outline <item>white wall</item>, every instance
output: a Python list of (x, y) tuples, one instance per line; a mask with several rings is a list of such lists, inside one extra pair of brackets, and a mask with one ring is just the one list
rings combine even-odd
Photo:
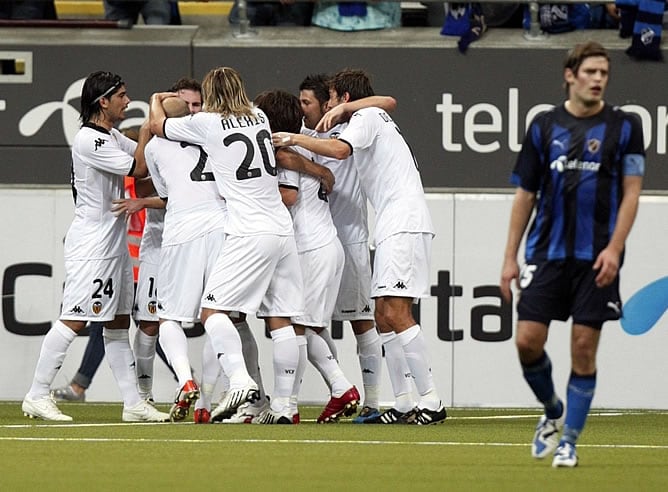
[[(461, 331), (461, 341), (440, 340), (437, 335), (437, 297), (422, 300), (421, 321), (430, 349), (434, 376), (446, 406), (535, 406), (536, 402), (522, 378), (512, 339), (496, 342), (484, 342), (472, 338), (470, 321), (472, 308), (487, 305), (492, 309), (500, 305), (497, 297), (474, 298), (473, 287), (497, 286), (512, 198), (511, 194), (429, 194), (428, 199), (437, 233), (433, 247), (432, 284), (436, 286), (439, 272), (450, 271), (450, 284), (461, 286), (461, 296), (450, 298), (449, 326), (451, 330)], [(4, 233), (0, 238), (0, 266), (3, 272), (3, 315), (0, 335), (0, 396), (8, 400), (21, 400), (29, 386), (43, 337), (18, 335), (9, 332), (4, 322), (8, 305), (14, 302), (17, 320), (26, 323), (55, 321), (59, 313), (63, 279), (62, 242), (71, 218), (72, 200), (70, 191), (63, 189), (34, 190), (0, 189), (0, 212)], [(668, 393), (664, 378), (668, 371), (668, 319), (664, 316), (651, 331), (641, 336), (628, 336), (617, 322), (606, 324), (599, 353), (599, 379), (594, 405), (598, 407), (641, 408), (668, 408)], [(628, 253), (622, 275), (622, 295), (625, 299), (645, 285), (668, 274), (666, 255), (668, 248), (668, 197), (643, 197), (638, 218), (627, 247)], [(563, 396), (570, 368), (568, 351), (569, 329), (566, 323), (554, 323), (547, 348), (552, 358), (557, 389)], [(54, 276), (24, 276), (17, 281), (15, 298), (8, 296), (4, 278), (9, 265), (34, 262), (52, 265)], [(346, 324), (343, 339), (336, 340), (341, 364), (348, 377), (361, 388), (354, 338)], [(88, 394), (88, 400), (117, 401), (120, 396), (107, 364), (104, 360)], [(265, 384), (270, 394), (272, 386), (271, 342), (264, 337), (263, 325), (252, 317), (251, 322), (258, 340)], [(65, 385), (77, 370), (87, 339), (81, 336), (74, 343), (54, 384)], [(314, 369), (308, 367), (302, 391), (302, 400), (324, 402), (328, 397), (326, 388)], [(161, 361), (157, 360), (154, 393), (158, 401), (171, 401), (176, 385)], [(193, 367), (199, 368), (203, 337), (190, 338)], [(483, 320), (484, 332), (497, 333), (500, 329), (499, 317), (487, 316)], [(381, 401), (391, 402), (393, 398), (387, 374), (384, 368)], [(441, 332), (447, 322), (441, 319)]]

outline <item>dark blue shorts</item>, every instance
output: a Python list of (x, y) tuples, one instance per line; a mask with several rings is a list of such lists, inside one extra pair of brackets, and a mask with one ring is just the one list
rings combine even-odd
[(571, 316), (574, 323), (600, 328), (605, 321), (619, 319), (621, 315), (621, 302), (619, 292), (619, 274), (609, 286), (602, 288), (596, 287), (595, 278), (598, 272), (592, 269), (593, 262), (573, 259), (529, 262), (524, 266), (520, 275), (520, 283), (521, 291), (517, 308), (519, 320), (536, 321), (549, 325), (551, 320), (565, 321)]

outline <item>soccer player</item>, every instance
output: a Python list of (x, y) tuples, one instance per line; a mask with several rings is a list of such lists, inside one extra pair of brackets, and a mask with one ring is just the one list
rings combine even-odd
[(202, 303), (202, 321), (230, 383), (230, 389), (211, 415), (231, 416), (243, 402), (260, 399), (258, 387), (247, 371), (239, 335), (229, 317), (230, 312), (256, 313), (267, 320), (273, 342), (274, 390), (270, 408), (260, 415), (265, 423), (293, 423), (288, 406), (300, 354), (290, 317), (303, 314), (303, 288), (290, 214), (282, 202), (277, 183), (277, 172), (269, 123), (263, 111), (254, 107), (248, 98), (239, 73), (230, 67), (218, 67), (207, 74), (202, 84), (205, 111), (185, 118), (166, 118), (161, 101), (174, 93), (157, 93), (152, 96), (150, 107), (150, 127), (155, 135), (200, 145), (211, 160), (216, 184), (228, 207), (227, 236), (214, 270), (207, 281)]
[(187, 102), (189, 111), (192, 114), (199, 113), (202, 109), (202, 103), (201, 84), (195, 79), (184, 77), (176, 81), (170, 89), (170, 91), (174, 92), (182, 99)]
[[(344, 254), (328, 205), (328, 197), (318, 179), (307, 174), (285, 169), (279, 169), (279, 184), (284, 203), (288, 206), (294, 223), (295, 236), (304, 286), (304, 314), (292, 318), (300, 349), (300, 361), (292, 396), (292, 415), (298, 415), (297, 398), (307, 356), (324, 378), (331, 391), (331, 398), (318, 419), (318, 423), (337, 422), (340, 416), (351, 416), (355, 411), (360, 399), (357, 388), (347, 379), (327, 343), (320, 335), (330, 324), (343, 271)], [(301, 128), (303, 116), (299, 100), (296, 96), (283, 91), (266, 91), (255, 97), (255, 104), (267, 114), (274, 130), (299, 132)], [(295, 147), (296, 151), (308, 159), (312, 159), (311, 152)], [(279, 164), (285, 154), (282, 150), (277, 156)]]
[[(429, 268), (433, 228), (415, 158), (392, 118), (381, 108), (369, 107), (354, 112), (348, 125), (336, 139), (315, 138), (307, 135), (279, 132), (274, 134), (273, 141), (276, 146), (298, 145), (318, 154), (342, 160), (354, 155), (353, 162), (359, 174), (360, 182), (376, 213), (375, 243), (376, 247), (371, 295), (375, 300), (375, 320), (385, 345), (398, 338), (415, 381), (420, 397), (417, 407), (401, 411), (395, 408), (389, 409), (367, 423), (413, 423), (424, 425), (445, 421), (446, 413), (434, 385), (425, 341), (420, 327), (413, 318), (411, 310), (414, 299), (429, 296)], [(330, 107), (374, 95), (368, 76), (362, 70), (343, 70), (336, 74), (330, 82)], [(398, 388), (393, 388), (396, 396)]]
[[(604, 102), (603, 98), (609, 79), (610, 62), (608, 52), (598, 43), (590, 41), (573, 47), (566, 58), (563, 71), (567, 101), (534, 119), (525, 137), (511, 180), (517, 187), (513, 204), (500, 284), (502, 294), (507, 303), (512, 299), (511, 282), (515, 279), (522, 292), (517, 306), (518, 318), (516, 345), (525, 380), (546, 411), (537, 426), (532, 446), (532, 456), (541, 459), (553, 454), (553, 467), (575, 467), (578, 463), (576, 442), (585, 424), (596, 386), (596, 355), (603, 322), (620, 318), (619, 272), (623, 259), (624, 245), (636, 215), (645, 162), (642, 128), (636, 117)], [(571, 372), (566, 392), (566, 405), (556, 394), (551, 373), (552, 363), (545, 349), (550, 321), (555, 320), (565, 321), (572, 317), (571, 340)], [(517, 259), (520, 243), (534, 209), (535, 215), (526, 240), (525, 265), (520, 272)]]
[[(344, 270), (333, 316), (336, 321), (349, 321), (356, 339), (364, 392), (363, 408), (353, 422), (360, 423), (379, 416), (379, 386), (382, 355), (381, 340), (375, 326), (373, 313), (374, 303), (370, 296), (371, 278), (371, 269), (369, 253), (367, 213), (367, 199), (362, 191), (357, 171), (352, 161), (353, 156), (340, 160), (324, 156), (313, 155), (317, 161), (331, 170), (335, 176), (336, 186), (328, 195), (329, 206), (334, 224), (343, 247), (345, 256)], [(304, 115), (302, 133), (323, 138), (336, 138), (348, 124), (344, 123), (321, 133), (316, 133), (315, 128), (328, 111), (329, 93), (329, 76), (322, 74), (314, 74), (306, 77), (299, 86), (299, 99)], [(399, 361), (387, 364), (394, 369), (390, 376), (403, 386), (400, 398), (405, 404), (403, 410), (407, 411), (413, 408), (412, 391), (412, 379), (401, 350), (387, 350), (386, 357), (391, 358), (398, 353)], [(372, 106), (379, 107), (391, 112), (397, 107), (393, 97), (372, 96), (337, 106), (342, 119), (348, 120), (354, 110)]]
[(144, 177), (147, 173), (143, 153), (145, 144), (149, 137), (148, 127), (142, 127), (138, 144), (122, 134), (113, 127), (124, 118), (130, 100), (121, 76), (108, 72), (93, 72), (85, 79), (81, 96), (81, 127), (72, 145), (72, 183), (75, 202), (74, 219), (67, 233), (64, 249), (66, 275), (61, 314), (44, 339), (31, 388), (23, 400), (22, 409), (27, 416), (52, 420), (68, 421), (73, 419), (60, 411), (50, 395), (50, 386), (64, 359), (69, 346), (88, 321), (100, 321), (106, 323), (103, 332), (107, 358), (122, 395), (124, 406), (122, 416), (123, 421), (165, 421), (169, 415), (159, 411), (141, 398), (138, 392), (134, 357), (130, 346), (128, 332), (133, 296), (132, 268), (126, 243), (125, 221), (112, 212), (112, 200), (124, 196), (124, 176)]

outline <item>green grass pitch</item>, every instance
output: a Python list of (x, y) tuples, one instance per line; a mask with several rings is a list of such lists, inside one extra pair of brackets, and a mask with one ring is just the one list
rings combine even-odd
[(449, 409), (449, 417), (444, 424), (426, 427), (410, 426), (354, 425), (345, 419), (337, 424), (318, 425), (314, 422), (320, 408), (301, 407), (302, 424), (295, 426), (230, 425), (195, 425), (190, 422), (155, 424), (125, 424), (120, 421), (121, 404), (61, 404), (61, 410), (74, 417), (74, 422), (62, 424), (24, 418), (18, 402), (0, 402), (0, 485), (4, 491), (175, 491), (179, 490), (302, 491), (486, 490), (493, 491), (668, 491), (668, 411), (633, 410), (593, 410), (578, 446), (580, 465), (574, 469), (552, 469), (550, 458), (541, 461), (531, 458), (529, 444), (540, 413), (538, 409)]

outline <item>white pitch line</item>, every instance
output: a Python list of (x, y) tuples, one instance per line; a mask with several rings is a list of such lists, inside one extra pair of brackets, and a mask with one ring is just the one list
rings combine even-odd
[[(80, 428), (142, 426), (165, 425), (175, 425), (170, 422), (157, 423), (143, 422), (137, 422), (129, 423), (126, 422), (122, 423), (66, 423), (61, 424), (51, 423), (42, 423), (10, 424), (0, 425), (0, 429), (5, 428), (9, 429), (36, 428)], [(446, 426), (448, 421), (467, 420), (501, 420), (524, 419), (539, 419), (543, 414), (536, 414), (496, 415), (474, 416), (449, 416), (446, 421)], [(614, 417), (640, 415), (667, 415), (668, 411), (652, 411), (648, 412), (640, 411), (634, 411), (622, 412), (618, 411), (610, 412), (591, 412), (588, 417)], [(302, 419), (302, 423), (313, 423), (316, 419)], [(180, 422), (176, 425), (194, 425), (194, 422)]]
[[(37, 442), (92, 442), (125, 443), (200, 444), (243, 443), (248, 444), (332, 444), (355, 445), (386, 445), (409, 446), (439, 446), (496, 447), (528, 447), (529, 444), (489, 442), (444, 442), (420, 441), (414, 442), (370, 440), (314, 440), (262, 439), (156, 439), (134, 438), (65, 438), (55, 437), (51, 438), (29, 437), (0, 437), (0, 441)], [(607, 444), (578, 444), (579, 448), (631, 449), (645, 449), (668, 450), (668, 445)]]

